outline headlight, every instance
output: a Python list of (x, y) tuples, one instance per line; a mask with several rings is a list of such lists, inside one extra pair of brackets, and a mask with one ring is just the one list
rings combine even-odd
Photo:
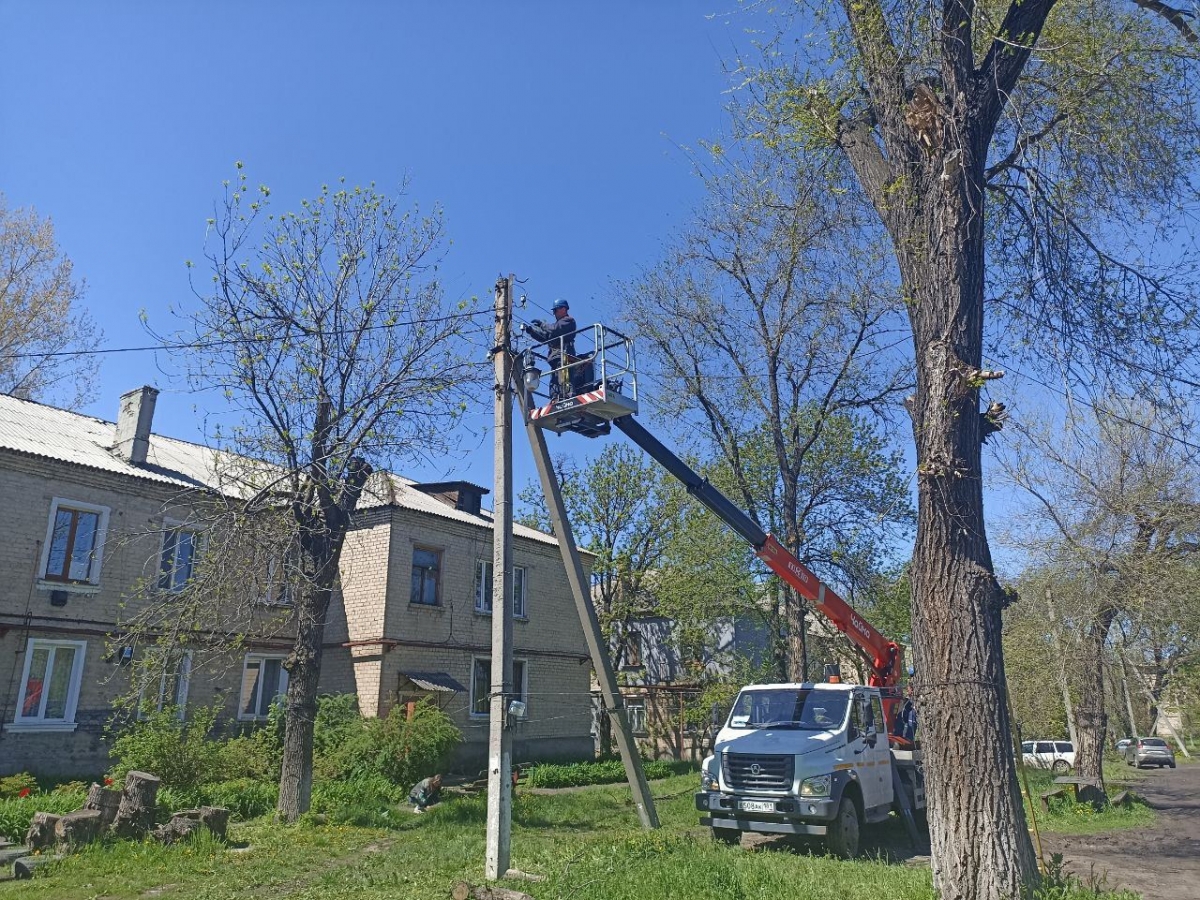
[(718, 787), (717, 779), (708, 772), (706, 771), (702, 771), (701, 776), (701, 785), (703, 790), (716, 790)]
[(808, 797), (824, 797), (829, 796), (831, 787), (831, 775), (827, 774), (806, 779), (802, 782), (800, 790), (801, 796)]
[(702, 789), (707, 790), (715, 790), (719, 789), (718, 777), (720, 756), (715, 754), (703, 760), (701, 771), (701, 781)]

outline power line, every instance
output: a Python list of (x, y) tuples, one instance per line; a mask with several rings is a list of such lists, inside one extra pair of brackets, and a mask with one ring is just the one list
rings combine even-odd
[[(272, 336), (261, 338), (245, 338), (173, 343), (70, 351), (9, 353), (2, 355), (0, 359), (76, 357), (139, 352), (197, 349), (208, 349), (217, 347), (266, 343), (284, 339)], [(303, 336), (334, 336), (396, 328), (411, 327), (493, 315), (492, 310), (480, 310), (476, 312), (451, 314), (444, 316), (344, 329), (302, 331)]]

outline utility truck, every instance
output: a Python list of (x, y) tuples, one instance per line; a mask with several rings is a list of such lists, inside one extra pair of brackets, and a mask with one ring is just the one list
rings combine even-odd
[[(822, 836), (834, 853), (847, 857), (857, 855), (861, 825), (883, 821), (893, 809), (899, 813), (912, 839), (917, 840), (916, 820), (926, 806), (920, 753), (908, 735), (890, 735), (901, 709), (899, 678), (902, 667), (902, 646), (883, 636), (781, 544), (633, 418), (638, 411), (637, 375), (632, 340), (598, 323), (572, 334), (575, 356), (567, 350), (562, 337), (533, 346), (523, 354), (528, 421), (555, 433), (574, 432), (593, 439), (610, 433), (613, 425), (687, 487), (687, 491), (754, 548), (757, 556), (779, 577), (849, 638), (869, 672), (866, 685), (843, 684), (835, 673), (826, 683), (763, 684), (743, 687), (702, 770), (702, 788), (695, 796), (696, 806), (717, 840), (733, 843), (745, 832)], [(551, 363), (551, 383), (559, 387), (544, 404), (536, 401), (540, 359)]]
[(924, 779), (917, 750), (889, 740), (880, 688), (836, 683), (753, 684), (742, 688), (723, 727), (718, 733), (713, 754), (704, 760), (696, 806), (717, 841), (736, 844), (745, 832), (820, 837), (833, 854), (849, 858), (857, 855), (862, 825), (886, 820), (893, 809), (913, 828), (925, 807)]

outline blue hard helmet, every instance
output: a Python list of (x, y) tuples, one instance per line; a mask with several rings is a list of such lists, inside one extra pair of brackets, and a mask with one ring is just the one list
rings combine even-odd
[(569, 309), (569, 303), (564, 299), (557, 299), (552, 305), (550, 309), (552, 312), (556, 311), (561, 308), (564, 309)]

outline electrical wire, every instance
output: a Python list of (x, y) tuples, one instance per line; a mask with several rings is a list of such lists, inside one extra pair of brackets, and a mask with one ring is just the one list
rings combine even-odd
[[(0, 355), (0, 359), (18, 359), (31, 358), (42, 359), (60, 357), (77, 357), (139, 352), (199, 349), (208, 349), (225, 346), (249, 345), (272, 342), (280, 339), (273, 337), (260, 338), (245, 338), (159, 344), (44, 353), (34, 352), (23, 352)], [(494, 310), (488, 309), (467, 313), (459, 313), (429, 318), (344, 329), (305, 331), (306, 336), (337, 336), (372, 331), (441, 323), (451, 321), (494, 315)]]

